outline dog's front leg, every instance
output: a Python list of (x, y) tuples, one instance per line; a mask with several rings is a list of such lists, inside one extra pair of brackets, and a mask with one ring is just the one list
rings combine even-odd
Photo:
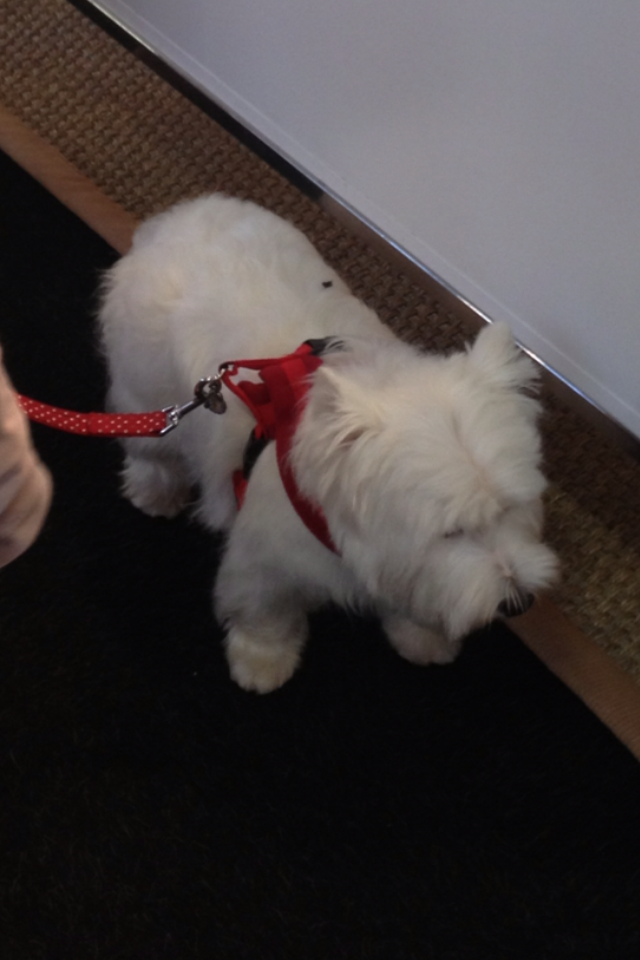
[(307, 615), (295, 594), (272, 568), (256, 564), (255, 560), (242, 564), (238, 564), (239, 552), (233, 543), (223, 559), (216, 583), (215, 596), (216, 617), (226, 626), (225, 651), (232, 678), (245, 690), (266, 693), (273, 691), (290, 679), (299, 664), (308, 633)]
[(307, 635), (307, 625), (306, 616), (291, 618), (264, 616), (258, 623), (233, 620), (228, 621), (225, 648), (231, 676), (235, 682), (245, 690), (260, 693), (268, 693), (282, 686), (294, 673), (298, 665)]

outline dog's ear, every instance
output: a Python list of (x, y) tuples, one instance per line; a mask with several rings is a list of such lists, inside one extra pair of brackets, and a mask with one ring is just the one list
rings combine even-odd
[(509, 326), (502, 322), (495, 322), (482, 329), (469, 351), (470, 361), (473, 367), (498, 386), (508, 389), (516, 389), (536, 392), (540, 376), (537, 365), (516, 345)]

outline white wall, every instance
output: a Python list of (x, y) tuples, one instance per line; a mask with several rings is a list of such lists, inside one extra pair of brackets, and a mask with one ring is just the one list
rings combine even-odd
[(146, 43), (306, 173), (417, 259), (490, 318), (507, 318), (521, 342), (636, 435), (640, 437), (640, 265), (640, 2), (633, 0), (360, 0), (95, 0)]

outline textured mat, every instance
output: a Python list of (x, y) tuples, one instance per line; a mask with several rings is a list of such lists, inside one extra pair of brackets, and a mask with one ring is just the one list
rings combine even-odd
[[(402, 336), (431, 349), (458, 346), (467, 336), (463, 318), (432, 297), (336, 221), (65, 0), (0, 0), (0, 101), (58, 149), (112, 198), (140, 218), (181, 199), (214, 189), (252, 199), (284, 215), (301, 227), (357, 293)], [(547, 473), (553, 483), (548, 498), (548, 537), (561, 556), (564, 575), (553, 599), (576, 624), (615, 657), (624, 669), (640, 680), (640, 467), (550, 396), (545, 424)]]

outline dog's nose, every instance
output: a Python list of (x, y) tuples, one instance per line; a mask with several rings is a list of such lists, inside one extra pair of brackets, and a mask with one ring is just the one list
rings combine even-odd
[(518, 591), (517, 593), (501, 602), (498, 608), (498, 614), (503, 617), (507, 618), (521, 615), (527, 611), (532, 605), (534, 601), (534, 596), (528, 592), (522, 591)]

